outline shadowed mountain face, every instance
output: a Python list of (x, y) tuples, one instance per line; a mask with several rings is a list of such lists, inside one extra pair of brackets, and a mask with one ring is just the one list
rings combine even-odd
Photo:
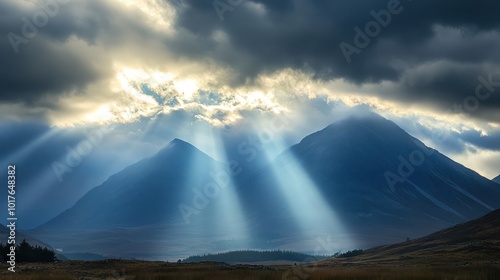
[(493, 179), (493, 181), (499, 183), (500, 185), (500, 175), (498, 176), (497, 177)]
[(177, 218), (179, 213), (178, 205), (180, 201), (192, 199), (192, 187), (198, 186), (210, 180), (210, 171), (221, 169), (225, 167), (191, 145), (179, 139), (174, 139), (154, 156), (138, 162), (111, 177), (101, 185), (91, 190), (72, 207), (39, 228), (44, 229), (103, 229), (117, 227), (131, 227), (164, 223)]
[[(199, 252), (217, 250), (228, 248), (237, 249), (242, 248), (232, 244), (235, 238), (242, 238), (237, 233), (249, 230), (240, 225), (243, 218), (234, 211), (228, 216), (229, 211), (222, 207), (221, 203), (228, 200), (233, 186), (230, 181), (231, 170), (225, 165), (216, 161), (190, 144), (178, 139), (175, 139), (153, 156), (140, 161), (112, 176), (102, 184), (88, 192), (72, 207), (31, 232), (44, 240), (68, 253), (90, 253), (116, 257), (134, 257), (147, 259), (172, 258), (184, 257), (189, 252)], [(240, 228), (239, 232), (233, 232), (236, 227)]]
[(340, 121), (306, 137), (299, 143), (289, 148), (257, 173), (247, 168), (235, 178), (225, 165), (217, 162), (188, 143), (175, 139), (154, 156), (143, 160), (110, 177), (106, 182), (90, 191), (71, 208), (32, 232), (38, 237), (69, 252), (86, 252), (114, 256), (150, 258), (154, 259), (237, 249), (267, 249), (282, 248), (306, 251), (318, 246), (317, 238), (333, 235), (335, 242), (328, 250), (351, 249), (341, 246), (373, 246), (402, 240), (408, 236), (415, 237), (481, 216), (500, 206), (500, 189), (497, 184), (458, 164), (436, 151), (426, 147), (392, 122), (374, 114), (361, 117), (354, 117)]
[(368, 224), (414, 229), (420, 234), (472, 219), (500, 207), (500, 189), (496, 184), (434, 150), (427, 147), (417, 139), (409, 135), (395, 124), (377, 115), (351, 118), (335, 123), (320, 131), (305, 137), (300, 143), (293, 146), (276, 160), (276, 164), (285, 172), (295, 165), (306, 171), (330, 206), (347, 218), (350, 227), (364, 230)]

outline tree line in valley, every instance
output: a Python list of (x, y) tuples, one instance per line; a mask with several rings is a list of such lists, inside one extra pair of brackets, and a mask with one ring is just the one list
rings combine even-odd
[(211, 261), (220, 262), (255, 262), (283, 260), (288, 261), (294, 261), (298, 262), (307, 261), (317, 260), (326, 258), (329, 256), (313, 256), (302, 253), (284, 250), (261, 251), (253, 250), (239, 250), (237, 251), (233, 251), (222, 253), (191, 256), (181, 261), (186, 263), (193, 262)]
[[(56, 261), (56, 257), (55, 252), (45, 247), (37, 246), (39, 245), (34, 246), (29, 244), (25, 239), (20, 244), (16, 246), (15, 255), (15, 261), (20, 263), (25, 262), (52, 262)], [(0, 243), (0, 261), (4, 262), (9, 260), (8, 254), (10, 254), (12, 245)]]

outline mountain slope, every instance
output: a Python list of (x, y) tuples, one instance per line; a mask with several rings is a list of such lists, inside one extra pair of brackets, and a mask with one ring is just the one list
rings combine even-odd
[(305, 137), (300, 143), (293, 146), (279, 157), (276, 162), (281, 173), (294, 169), (303, 169), (314, 182), (317, 188), (328, 200), (331, 206), (351, 218), (356, 218), (352, 226), (365, 225), (364, 221), (407, 227), (423, 226), (426, 231), (437, 229), (476, 218), (488, 212), (500, 207), (500, 191), (494, 183), (471, 170), (453, 161), (435, 150), (429, 148), (393, 123), (377, 115), (354, 117), (335, 123), (322, 130)]
[(494, 262), (498, 263), (500, 260), (500, 210), (495, 210), (480, 218), (449, 228), (445, 229), (417, 239), (405, 242), (377, 247), (367, 250), (361, 255), (348, 261), (379, 263), (397, 262), (404, 261), (407, 265), (411, 262), (421, 264), (429, 263), (433, 265), (451, 263), (458, 263), (460, 264), (474, 262)]
[(146, 259), (175, 259), (199, 252), (208, 252), (214, 248), (229, 249), (242, 249), (234, 239), (244, 238), (238, 233), (248, 231), (242, 224), (243, 218), (233, 209), (227, 210), (224, 202), (233, 201), (231, 188), (226, 165), (219, 163), (190, 144), (176, 138), (153, 156), (142, 160), (117, 173), (104, 182), (87, 193), (70, 208), (46, 223), (29, 232), (70, 254), (98, 254), (107, 257), (132, 257)]
[(93, 229), (119, 227), (128, 227), (149, 225), (167, 222), (178, 217), (178, 205), (180, 201), (185, 200), (189, 201), (193, 195), (192, 188), (199, 186), (210, 180), (209, 171), (223, 168), (223, 165), (217, 162), (191, 145), (179, 139), (175, 139), (152, 157), (138, 162), (126, 168), (122, 171), (112, 176), (101, 185), (91, 190), (79, 200), (75, 205), (52, 220), (40, 226), (39, 229), (63, 229), (67, 228), (76, 229)]
[(500, 175), (498, 176), (493, 179), (491, 180), (500, 184)]

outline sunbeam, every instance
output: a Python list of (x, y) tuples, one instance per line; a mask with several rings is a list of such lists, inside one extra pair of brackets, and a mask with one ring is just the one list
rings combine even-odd
[(248, 248), (248, 240), (250, 239), (247, 222), (243, 213), (240, 201), (237, 192), (236, 186), (232, 176), (231, 172), (227, 166), (229, 160), (225, 151), (220, 130), (212, 129), (210, 138), (214, 153), (223, 160), (225, 168), (218, 170), (214, 170), (214, 181), (220, 186), (220, 194), (215, 198), (216, 216), (220, 218), (221, 226), (227, 230), (224, 239), (231, 240), (228, 245), (232, 247), (226, 249), (243, 249)]
[[(212, 126), (198, 125), (192, 136), (193, 143), (202, 143), (203, 147), (212, 158), (219, 160), (216, 164), (211, 166), (209, 171), (204, 169), (207, 165), (198, 165), (195, 161), (191, 161), (192, 163), (189, 179), (185, 183), (185, 187), (191, 189), (191, 195), (197, 194), (203, 199), (200, 201), (206, 201), (206, 205), (197, 216), (192, 224), (187, 226), (195, 232), (202, 233), (211, 243), (211, 250), (218, 250), (241, 249), (247, 248), (247, 243), (250, 238), (248, 234), (248, 226), (242, 211), (236, 188), (226, 164), (227, 160), (220, 132)], [(208, 171), (209, 177), (203, 177), (198, 174), (206, 174)], [(206, 181), (199, 181), (202, 177)]]
[(43, 134), (32, 140), (26, 145), (22, 147), (22, 148), (7, 155), (2, 161), (3, 164), (6, 164), (25, 161), (28, 156), (41, 147), (46, 143), (58, 135), (62, 134), (63, 130), (55, 128), (51, 128)]
[[(290, 235), (295, 244), (291, 247), (312, 251), (318, 244), (316, 239), (332, 235), (336, 237), (336, 241), (332, 245), (337, 249), (355, 245), (353, 241), (348, 237), (346, 229), (341, 221), (335, 212), (318, 190), (317, 186), (303, 169), (300, 163), (289, 150), (285, 150), (287, 146), (282, 138), (274, 137), (270, 140), (264, 142), (262, 151), (269, 161), (274, 161), (276, 164), (271, 165), (271, 171), (277, 183), (278, 191), (285, 200), (290, 212), (290, 216), (281, 218), (286, 219), (292, 219), (297, 225), (300, 231)], [(280, 156), (275, 157), (276, 153)]]

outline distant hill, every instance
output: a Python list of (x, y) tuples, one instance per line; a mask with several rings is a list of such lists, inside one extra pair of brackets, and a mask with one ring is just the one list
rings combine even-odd
[(299, 262), (319, 260), (327, 258), (326, 256), (313, 256), (297, 252), (277, 250), (269, 251), (243, 250), (233, 251), (223, 253), (213, 254), (209, 254), (201, 256), (191, 256), (182, 261), (185, 263), (196, 262), (214, 261), (216, 262), (237, 263), (259, 262), (274, 261), (290, 261)]
[[(417, 239), (390, 245), (380, 246), (366, 250), (362, 255), (346, 260), (350, 262), (382, 263), (401, 262), (402, 260), (406, 264), (416, 263), (417, 264), (464, 264), (476, 262), (498, 264), (500, 263), (500, 209), (492, 212), (480, 218), (452, 227), (445, 229)], [(325, 262), (337, 261), (331, 259)]]
[(112, 259), (101, 255), (92, 253), (70, 253), (64, 255), (70, 260), (79, 260), (90, 261), (101, 260)]

